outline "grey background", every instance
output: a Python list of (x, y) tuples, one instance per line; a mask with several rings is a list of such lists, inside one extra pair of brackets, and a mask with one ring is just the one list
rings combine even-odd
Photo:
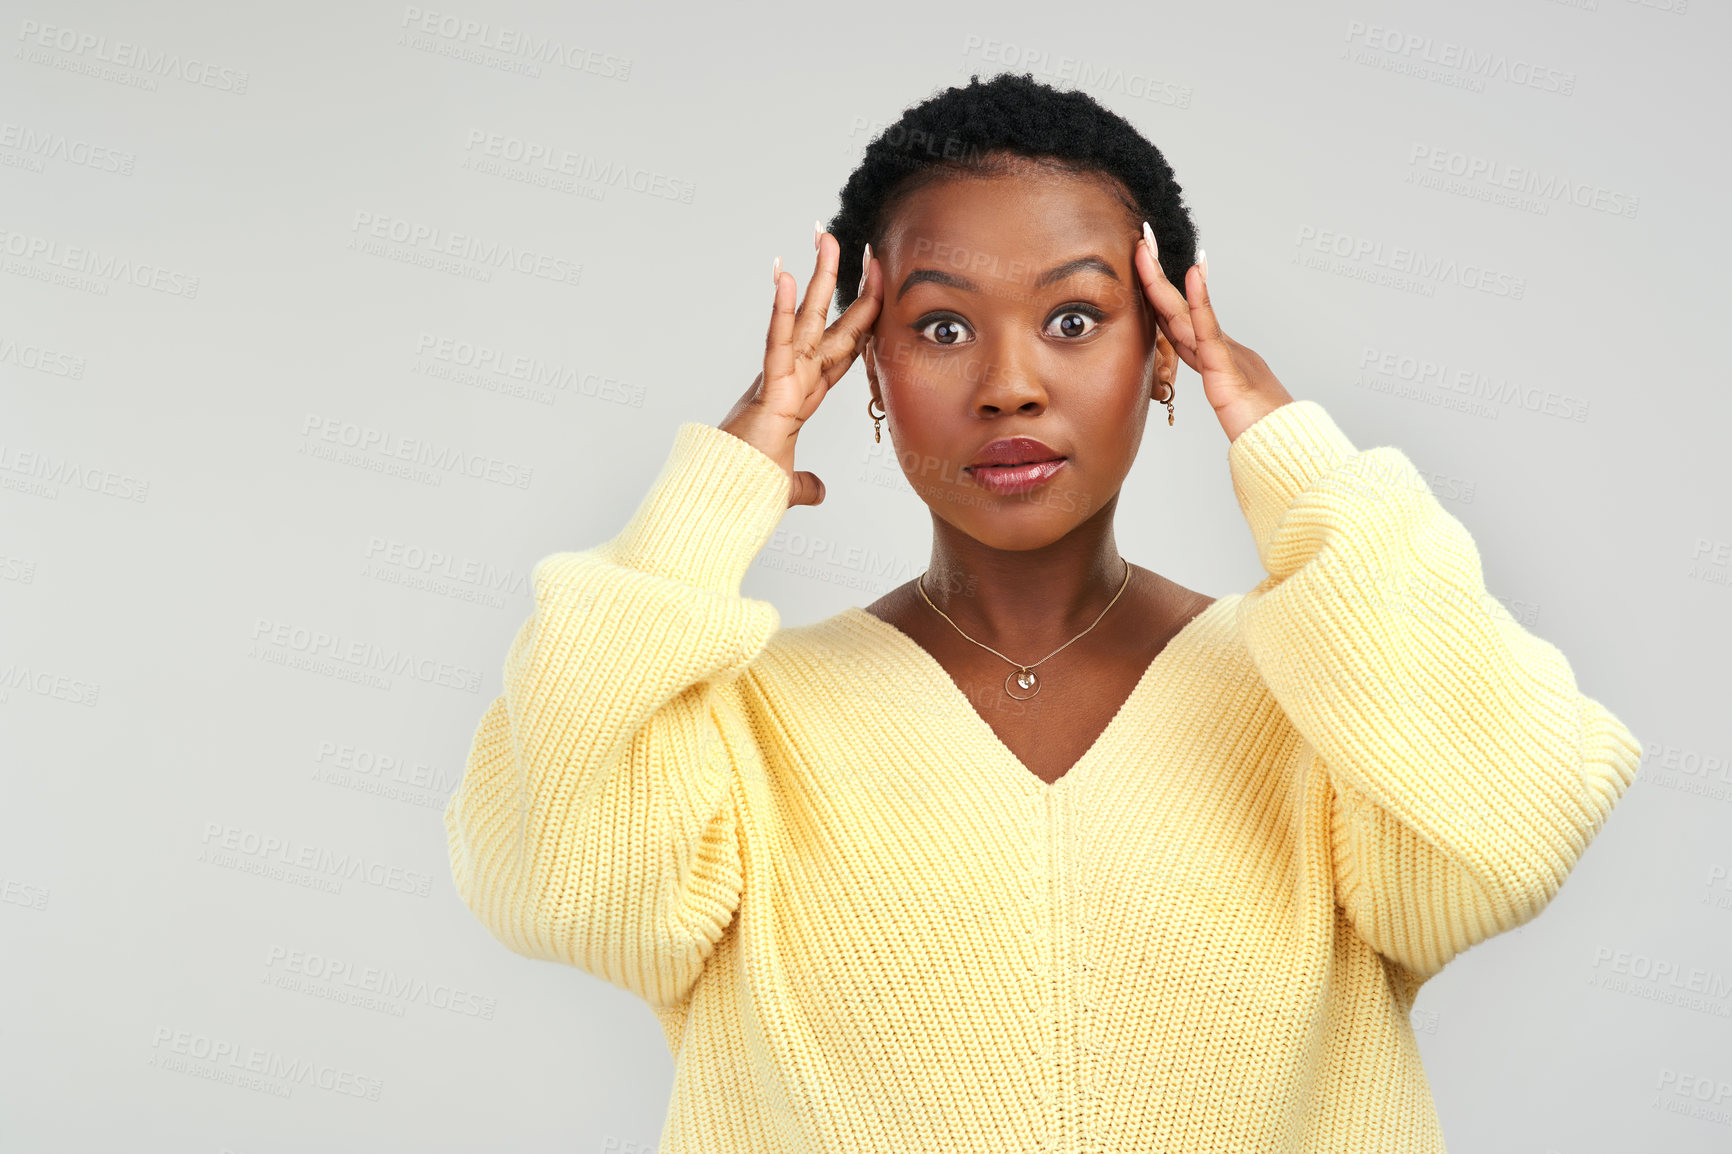
[[(621, 528), (686, 420), (717, 422), (760, 366), (772, 256), (808, 277), (810, 235), (873, 133), (936, 88), (1009, 69), (1092, 92), (1165, 150), (1195, 210), (1223, 325), (1364, 446), (1400, 445), (1479, 544), (1489, 589), (1645, 742), (1640, 778), (1542, 917), (1461, 957), (1421, 992), (1414, 1019), (1451, 1148), (1469, 1152), (1723, 1151), (1732, 1140), (1732, 747), (1726, 711), (1732, 541), (1726, 462), (1726, 11), (1686, 0), (1092, 6), (435, 4), (7, 3), (0, 18), (0, 899), (0, 1150), (653, 1150), (673, 1068), (648, 1008), (579, 971), (515, 956), (488, 937), (451, 888), (440, 812), (530, 601), (526, 576), (542, 555), (596, 544)], [(793, 625), (869, 601), (924, 567), (930, 521), (872, 437), (858, 365), (801, 437), (800, 462), (828, 483), (824, 506), (791, 510), (744, 582)], [(1224, 437), (1186, 368), (1171, 429), (1156, 408), (1117, 523), (1132, 559), (1216, 596), (1249, 588), (1262, 574), (1228, 480)], [(375, 220), (514, 247), (568, 282), (368, 237)], [(417, 11), (514, 27), (574, 49), (535, 73), (459, 30), (414, 32)], [(532, 183), (523, 164), (482, 165), (489, 134), (571, 152), (590, 178)], [(1380, 283), (1396, 247), (1498, 271), (1503, 294), (1444, 279)], [(377, 448), (332, 458), (347, 429), (472, 464), (417, 473)], [(473, 364), (479, 347), (556, 379), (542, 388)], [(118, 55), (123, 40), (178, 64), (164, 71)]]

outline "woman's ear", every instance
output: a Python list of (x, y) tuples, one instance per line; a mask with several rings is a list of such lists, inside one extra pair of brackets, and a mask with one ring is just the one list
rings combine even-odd
[(1151, 398), (1158, 403), (1164, 403), (1175, 396), (1177, 367), (1180, 361), (1176, 351), (1163, 333), (1157, 330), (1155, 339), (1156, 355), (1154, 378), (1151, 384)]
[(883, 408), (878, 377), (875, 350), (875, 343), (872, 334), (868, 333), (864, 338), (861, 359), (864, 364), (869, 384), (870, 396)]

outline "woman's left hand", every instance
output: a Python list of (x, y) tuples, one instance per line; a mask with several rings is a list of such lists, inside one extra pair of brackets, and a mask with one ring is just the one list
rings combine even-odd
[(1224, 334), (1211, 305), (1202, 264), (1187, 269), (1183, 295), (1169, 282), (1156, 259), (1153, 239), (1146, 224), (1144, 237), (1137, 245), (1133, 260), (1146, 298), (1155, 312), (1158, 326), (1184, 362), (1201, 375), (1205, 394), (1230, 442), (1259, 418), (1293, 399), (1260, 355)]

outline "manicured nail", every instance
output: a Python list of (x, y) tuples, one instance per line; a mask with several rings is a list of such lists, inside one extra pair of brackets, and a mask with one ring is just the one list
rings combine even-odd
[(781, 273), (781, 265), (779, 255), (773, 261), (773, 283), (779, 287), (779, 280)]
[(862, 272), (856, 296), (863, 295), (867, 282), (871, 260), (871, 244), (867, 242), (864, 249)]
[(814, 250), (818, 252), (820, 238), (822, 231), (821, 223), (815, 220), (814, 227)]
[(1152, 255), (1158, 264), (1159, 259), (1158, 248), (1154, 234), (1151, 227), (1147, 221), (1144, 221), (1142, 225), (1143, 236)]
[(1200, 248), (1198, 251), (1198, 262), (1201, 272), (1202, 279), (1206, 283), (1208, 276), (1208, 264), (1205, 250)]

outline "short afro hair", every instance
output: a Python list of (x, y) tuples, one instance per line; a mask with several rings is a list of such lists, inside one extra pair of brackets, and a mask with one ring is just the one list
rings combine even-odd
[(882, 230), (897, 207), (918, 188), (945, 177), (988, 173), (1006, 153), (1077, 172), (1101, 173), (1118, 179), (1134, 200), (1132, 208), (1154, 231), (1163, 272), (1183, 293), (1184, 273), (1195, 261), (1197, 233), (1172, 170), (1162, 153), (1127, 121), (1082, 91), (1057, 89), (1035, 80), (1032, 74), (1003, 73), (983, 82), (976, 73), (966, 86), (951, 87), (910, 108), (872, 140), (840, 193), (840, 209), (827, 228), (841, 245), (835, 303), (844, 311), (857, 297), (865, 243), (882, 241)]

